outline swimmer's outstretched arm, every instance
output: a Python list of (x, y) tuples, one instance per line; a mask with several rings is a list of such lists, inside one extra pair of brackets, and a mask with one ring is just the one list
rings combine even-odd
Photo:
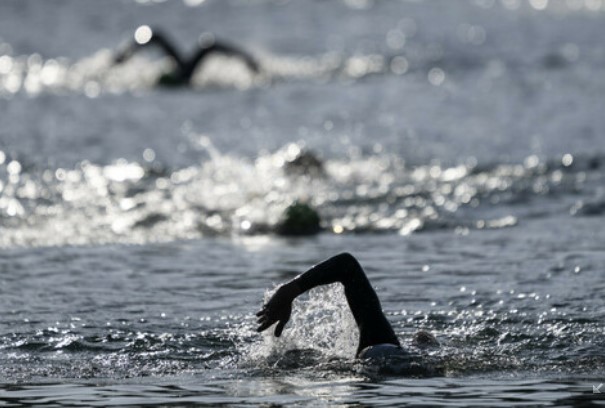
[(292, 301), (301, 294), (317, 286), (339, 282), (343, 284), (347, 301), (360, 331), (360, 335), (357, 356), (365, 347), (385, 343), (401, 346), (390, 324), (384, 315), (378, 297), (357, 260), (347, 252), (333, 257), (319, 264), (285, 284), (280, 286), (264, 307), (257, 313), (259, 326), (257, 331), (263, 331), (277, 322), (275, 334), (278, 338), (290, 317)]
[(151, 46), (156, 46), (162, 50), (167, 55), (171, 57), (181, 70), (184, 64), (183, 59), (171, 40), (158, 29), (151, 29), (147, 27), (149, 34), (143, 40), (134, 40), (121, 47), (114, 57), (115, 63), (123, 63), (134, 55), (140, 49)]
[(205, 58), (214, 53), (232, 56), (242, 59), (251, 71), (255, 72), (259, 72), (259, 65), (255, 58), (248, 53), (232, 45), (222, 42), (212, 40), (212, 42), (201, 45), (197, 51), (187, 63), (187, 65), (184, 69), (185, 76), (191, 76), (198, 65), (203, 62)]

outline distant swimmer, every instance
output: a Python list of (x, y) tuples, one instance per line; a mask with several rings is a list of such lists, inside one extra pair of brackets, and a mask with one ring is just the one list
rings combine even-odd
[[(340, 282), (344, 287), (345, 295), (351, 311), (359, 329), (359, 340), (355, 357), (366, 360), (383, 360), (393, 358), (408, 362), (415, 355), (403, 348), (383, 312), (377, 295), (370, 283), (361, 266), (353, 256), (347, 253), (343, 253), (335, 256), (317, 265), (290, 281), (280, 286), (270, 299), (257, 314), (259, 324), (257, 331), (262, 332), (277, 322), (274, 333), (276, 337), (281, 336), (283, 330), (291, 315), (293, 299), (315, 287)], [(435, 347), (440, 345), (432, 334), (421, 330), (414, 336), (414, 343), (418, 348)], [(406, 367), (410, 370), (409, 374), (428, 375), (434, 374), (430, 368), (424, 367), (416, 361), (399, 370), (399, 374), (406, 374)]]
[(184, 58), (174, 45), (172, 41), (158, 29), (153, 29), (145, 24), (136, 29), (133, 40), (120, 47), (113, 60), (118, 64), (125, 61), (134, 55), (139, 50), (152, 46), (156, 46), (174, 61), (175, 65), (175, 69), (161, 78), (159, 82), (163, 85), (181, 85), (190, 83), (192, 77), (197, 67), (204, 62), (206, 58), (213, 54), (222, 54), (239, 58), (243, 61), (250, 70), (256, 73), (259, 72), (259, 65), (255, 59), (248, 53), (232, 45), (222, 42), (217, 41), (213, 35), (202, 36), (199, 42), (197, 50), (192, 54), (190, 58)]

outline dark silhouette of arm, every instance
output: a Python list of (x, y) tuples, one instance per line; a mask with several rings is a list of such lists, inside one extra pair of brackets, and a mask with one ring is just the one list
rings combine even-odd
[(141, 42), (134, 40), (128, 43), (120, 49), (114, 58), (115, 63), (120, 63), (124, 62), (133, 56), (139, 50), (152, 46), (158, 47), (160, 49), (168, 56), (172, 58), (177, 65), (179, 70), (183, 70), (185, 64), (180, 54), (172, 41), (158, 29), (153, 29), (151, 32), (151, 36), (145, 41)]
[(357, 355), (366, 347), (384, 343), (401, 346), (390, 324), (384, 315), (378, 297), (357, 260), (347, 252), (333, 257), (313, 267), (306, 272), (280, 287), (269, 301), (258, 314), (260, 326), (257, 331), (263, 331), (274, 323), (278, 322), (275, 332), (275, 336), (279, 336), (290, 316), (292, 300), (299, 295), (317, 286), (339, 282), (343, 284), (347, 301), (359, 329), (360, 333)]
[(183, 74), (189, 79), (199, 64), (203, 63), (207, 57), (213, 54), (222, 54), (236, 57), (242, 59), (249, 69), (255, 72), (259, 72), (259, 66), (255, 58), (246, 52), (236, 47), (226, 43), (214, 41), (201, 45), (197, 51), (185, 65), (183, 68)]
[(125, 62), (141, 49), (153, 46), (161, 50), (174, 61), (176, 65), (176, 69), (171, 75), (179, 82), (189, 82), (198, 65), (204, 62), (207, 57), (213, 54), (223, 54), (236, 57), (242, 59), (249, 69), (255, 72), (259, 72), (259, 65), (254, 57), (248, 53), (230, 44), (215, 41), (214, 38), (200, 45), (198, 49), (190, 59), (184, 59), (170, 39), (158, 29), (152, 29), (147, 26), (141, 26), (137, 31), (142, 28), (148, 30), (148, 36), (144, 35), (142, 39), (137, 39), (135, 33), (135, 39), (120, 47), (113, 59), (116, 64)]

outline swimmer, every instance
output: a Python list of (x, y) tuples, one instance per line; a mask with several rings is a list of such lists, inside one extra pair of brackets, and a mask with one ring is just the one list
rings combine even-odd
[(201, 36), (199, 42), (197, 51), (189, 58), (184, 58), (169, 39), (160, 31), (156, 29), (151, 29), (148, 25), (144, 25), (137, 28), (134, 35), (134, 40), (123, 45), (114, 57), (115, 64), (120, 64), (133, 56), (135, 52), (146, 47), (153, 46), (159, 47), (163, 52), (173, 60), (176, 66), (174, 70), (160, 79), (160, 84), (171, 85), (188, 84), (191, 80), (193, 74), (198, 66), (209, 56), (213, 54), (222, 54), (236, 57), (242, 59), (249, 69), (255, 73), (259, 72), (259, 65), (253, 57), (244, 51), (229, 44), (216, 41), (213, 35), (210, 34)]
[(320, 158), (314, 153), (310, 151), (301, 150), (296, 156), (284, 163), (284, 168), (288, 175), (306, 175), (315, 178), (320, 178), (326, 176), (324, 165)]
[[(256, 315), (258, 319), (258, 332), (262, 332), (277, 322), (273, 335), (280, 337), (284, 328), (290, 317), (292, 309), (292, 302), (296, 297), (317, 286), (340, 282), (344, 287), (346, 298), (359, 330), (359, 341), (355, 357), (366, 360), (405, 357), (413, 356), (403, 348), (383, 312), (377, 295), (357, 260), (351, 255), (347, 253), (341, 253), (313, 267), (306, 272), (279, 287), (270, 299)], [(427, 332), (421, 331), (414, 336), (414, 344), (420, 348), (440, 346), (434, 336)]]

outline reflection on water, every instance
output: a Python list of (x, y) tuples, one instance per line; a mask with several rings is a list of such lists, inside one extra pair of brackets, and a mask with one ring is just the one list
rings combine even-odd
[[(104, 49), (74, 63), (63, 58), (45, 60), (38, 54), (22, 57), (6, 55), (0, 56), (0, 96), (9, 96), (23, 91), (34, 95), (44, 92), (75, 92), (82, 93), (91, 98), (97, 97), (102, 93), (120, 93), (148, 89), (156, 86), (163, 76), (174, 70), (174, 62), (169, 58), (151, 58), (147, 55), (135, 55), (125, 63), (116, 64), (113, 50)], [(408, 61), (402, 56), (363, 55), (347, 57), (332, 52), (318, 57), (292, 57), (267, 55), (261, 58), (260, 67), (258, 72), (249, 69), (246, 64), (236, 57), (218, 54), (210, 56), (192, 75), (190, 82), (193, 87), (199, 89), (218, 88), (233, 88), (244, 90), (254, 86), (261, 87), (287, 80), (325, 80), (331, 78), (338, 80), (358, 79), (373, 74), (391, 73), (400, 75), (408, 71)]]
[(255, 406), (269, 404), (273, 406), (288, 406), (294, 404), (304, 406), (356, 406), (360, 403), (379, 406), (440, 405), (447, 401), (451, 407), (485, 406), (487, 400), (492, 407), (527, 406), (570, 406), (574, 407), (601, 406), (605, 400), (592, 392), (592, 383), (584, 381), (503, 380), (477, 379), (472, 383), (453, 379), (425, 380), (393, 380), (376, 383), (353, 377), (345, 378), (330, 382), (304, 377), (287, 377), (257, 381), (215, 380), (201, 384), (193, 377), (178, 380), (166, 379), (160, 384), (148, 384), (146, 380), (127, 381), (120, 385), (56, 384), (35, 384), (0, 388), (0, 394), (5, 402), (17, 407), (33, 404), (67, 406), (84, 403), (89, 406), (135, 405), (139, 406), (204, 405)]
[[(602, 178), (603, 158), (599, 156), (573, 156), (569, 154), (544, 163), (535, 156), (528, 157), (523, 164), (496, 164), (482, 167), (472, 163), (449, 168), (437, 165), (408, 167), (403, 159), (387, 154), (356, 158), (297, 164), (296, 169), (291, 164), (302, 154), (300, 145), (292, 144), (272, 154), (262, 154), (255, 161), (220, 153), (205, 137), (192, 134), (191, 141), (208, 154), (208, 160), (198, 166), (169, 170), (153, 160), (153, 152), (148, 152), (149, 161), (140, 163), (121, 160), (106, 167), (84, 162), (72, 169), (26, 170), (18, 160), (7, 158), (0, 165), (0, 205), (1, 223), (10, 228), (0, 238), (0, 245), (50, 245), (160, 241), (218, 235), (266, 233), (275, 229), (285, 209), (295, 201), (306, 202), (319, 211), (324, 229), (336, 234), (355, 232), (396, 232), (404, 236), (419, 231), (451, 229), (463, 234), (472, 229), (514, 227), (519, 220), (553, 214), (598, 215), (605, 209), (598, 185)], [(321, 166), (321, 173), (300, 170), (300, 166)], [(523, 205), (537, 200), (542, 201), (540, 207)]]
[[(260, 61), (260, 70), (251, 69), (240, 60), (219, 55), (211, 57), (193, 76), (191, 83), (197, 89), (220, 87), (243, 89), (266, 86), (284, 81), (309, 80), (323, 81), (335, 80), (347, 83), (373, 75), (402, 75), (418, 72), (429, 83), (437, 87), (447, 84), (449, 73), (476, 69), (497, 76), (527, 68), (528, 61), (543, 70), (571, 69), (587, 60), (595, 69), (603, 56), (589, 47), (596, 34), (584, 32), (582, 24), (599, 18), (604, 8), (601, 1), (538, 1), (485, 1), (469, 2), (452, 9), (451, 18), (437, 15), (428, 1), (392, 3), (359, 2), (362, 6), (340, 2), (315, 9), (288, 3), (261, 2), (254, 6), (236, 3), (225, 5), (214, 2), (204, 2), (186, 7), (181, 4), (154, 4), (147, 7), (164, 16), (158, 28), (181, 25), (188, 33), (191, 48), (195, 47), (197, 37), (208, 38), (202, 28), (214, 14), (228, 14), (224, 10), (235, 10), (221, 29), (228, 33), (239, 24), (245, 29), (237, 36), (259, 34), (266, 41), (290, 50), (315, 49), (311, 54), (270, 52), (271, 47), (258, 42), (244, 51)], [(93, 98), (105, 93), (121, 93), (154, 87), (159, 79), (174, 68), (173, 60), (152, 52), (136, 56), (126, 64), (115, 64), (114, 57), (119, 48), (120, 40), (113, 47), (104, 40), (102, 50), (87, 49), (73, 41), (64, 41), (63, 53), (85, 55), (79, 58), (48, 55), (42, 41), (31, 55), (20, 55), (20, 49), (0, 38), (0, 96), (8, 97), (23, 92), (34, 95), (47, 92), (77, 92)], [(303, 38), (299, 35), (284, 36), (267, 26), (260, 30), (257, 22), (272, 14), (282, 20), (289, 12), (306, 18), (313, 34)], [(139, 44), (145, 44), (152, 36), (148, 24), (158, 19), (150, 12), (148, 19), (138, 26), (125, 17), (120, 22), (121, 41), (133, 36)], [(25, 4), (5, 6), (6, 27), (14, 28), (10, 15), (19, 13), (35, 20), (36, 14)], [(136, 4), (114, 2), (99, 18), (115, 18), (110, 14), (129, 15)], [(562, 24), (571, 25), (567, 36), (560, 41), (552, 22), (553, 16), (568, 18)], [(85, 4), (73, 10), (57, 12), (51, 7), (47, 9), (46, 24), (53, 25), (55, 14), (91, 12)], [(234, 18), (243, 9), (254, 17), (244, 23)], [(364, 12), (371, 18), (357, 19), (359, 12)], [(117, 34), (105, 31), (101, 33), (111, 39)], [(430, 23), (440, 27), (436, 30), (426, 28)], [(101, 35), (92, 28), (90, 35)], [(598, 70), (583, 75), (598, 75)]]
[[(0, 377), (23, 381), (59, 378), (112, 380), (152, 376), (193, 375), (210, 380), (223, 371), (238, 378), (281, 377), (286, 373), (327, 378), (384, 376), (361, 367), (353, 359), (358, 334), (338, 285), (315, 291), (295, 304), (295, 312), (281, 339), (255, 333), (253, 315), (271, 282), (282, 282), (345, 247), (359, 256), (404, 347), (412, 349), (413, 334), (420, 329), (434, 333), (442, 346), (422, 357), (444, 367), (446, 377), (467, 377), (483, 373), (492, 377), (595, 378), (605, 365), (602, 351), (603, 283), (600, 272), (605, 264), (599, 245), (604, 233), (588, 218), (563, 218), (557, 221), (532, 220), (524, 233), (512, 234), (505, 229), (486, 230), (459, 237), (450, 231), (407, 237), (380, 235), (368, 237), (323, 235), (316, 238), (249, 246), (217, 239), (147, 246), (117, 246), (5, 251), (0, 259), (3, 291), (0, 306), (7, 311), (2, 318)], [(574, 238), (559, 232), (572, 227), (579, 232)], [(576, 246), (566, 247), (567, 239), (576, 239)], [(591, 239), (581, 236), (589, 230)]]

